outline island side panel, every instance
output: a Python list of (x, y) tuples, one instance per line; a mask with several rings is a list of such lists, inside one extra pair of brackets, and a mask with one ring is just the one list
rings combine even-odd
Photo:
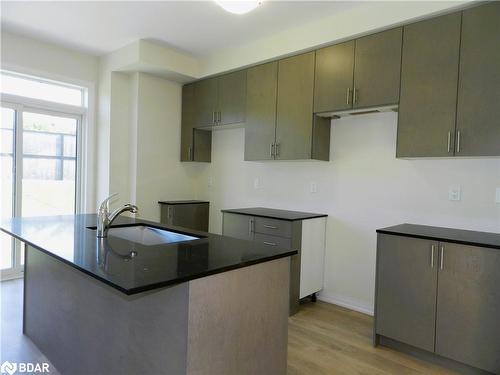
[(187, 374), (192, 375), (277, 375), (286, 375), (288, 327), (290, 257), (279, 259), (191, 281), (189, 289), (189, 313)]
[(131, 296), (126, 295), (32, 247), (28, 247), (25, 275), (25, 305), (24, 332), (51, 361), (60, 373), (73, 375), (146, 374), (156, 375), (165, 374), (186, 374), (187, 353), (188, 284), (184, 283), (177, 286)]

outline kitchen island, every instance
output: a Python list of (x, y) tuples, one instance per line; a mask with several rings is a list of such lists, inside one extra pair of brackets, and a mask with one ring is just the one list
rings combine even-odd
[[(296, 251), (265, 247), (257, 243), (124, 217), (119, 218), (110, 230), (107, 238), (96, 238), (96, 214), (37, 218), (20, 218), (1, 222), (1, 230), (26, 243), (24, 286), (24, 332), (63, 374), (286, 374), (290, 258)], [(170, 243), (164, 243), (166, 232)]]

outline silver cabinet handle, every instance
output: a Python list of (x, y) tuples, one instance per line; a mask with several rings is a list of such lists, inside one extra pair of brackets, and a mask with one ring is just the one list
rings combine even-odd
[(215, 124), (216, 122), (216, 113), (217, 112), (213, 111), (212, 116), (212, 124)]
[(249, 235), (251, 236), (253, 232), (253, 219), (250, 219), (249, 222)]
[(451, 147), (451, 131), (448, 132), (447, 145), (447, 152), (450, 153)]
[(271, 143), (270, 146), (270, 156), (273, 157), (274, 157), (274, 143)]
[(457, 131), (457, 153), (460, 153), (461, 144), (460, 140), (461, 142), (461, 135), (460, 131)]
[(443, 270), (444, 266), (444, 246), (441, 246), (440, 263), (440, 269)]
[(349, 107), (350, 104), (351, 88), (347, 88), (346, 97), (346, 103)]
[(279, 157), (280, 155), (280, 143), (276, 143), (275, 146), (275, 151), (274, 155), (275, 157)]
[(432, 245), (431, 248), (431, 268), (434, 268), (434, 257), (435, 249), (435, 245)]
[(353, 90), (353, 104), (356, 104), (357, 103), (358, 95), (358, 90), (359, 89), (355, 88)]
[(219, 111), (218, 114), (217, 122), (220, 124), (221, 122), (221, 111)]
[(263, 226), (266, 228), (273, 229), (278, 229), (278, 227), (264, 224)]
[(263, 241), (265, 242), (262, 242), (266, 245), (272, 246), (276, 246), (276, 243), (270, 242)]

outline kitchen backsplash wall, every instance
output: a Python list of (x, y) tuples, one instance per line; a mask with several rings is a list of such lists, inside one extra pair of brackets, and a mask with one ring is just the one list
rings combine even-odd
[[(381, 113), (339, 119), (332, 121), (330, 162), (309, 161), (287, 162), (247, 162), (243, 161), (244, 141), (244, 129), (213, 131), (212, 163), (203, 169), (196, 182), (198, 198), (211, 201), (210, 231), (220, 233), (222, 217), (219, 209), (252, 206), (260, 206), (325, 213), (329, 215), (327, 231), (327, 247), (325, 263), (325, 288), (321, 295), (323, 299), (370, 313), (373, 312), (376, 241), (375, 229), (404, 222), (488, 231), (500, 232), (500, 204), (495, 202), (495, 189), (500, 186), (500, 159), (430, 159), (404, 160), (395, 158), (397, 113)], [(449, 201), (449, 189), (460, 190), (461, 201)]]

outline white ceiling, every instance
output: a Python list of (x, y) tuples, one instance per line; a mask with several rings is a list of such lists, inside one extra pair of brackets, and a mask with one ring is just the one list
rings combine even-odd
[(237, 15), (226, 12), (212, 1), (165, 1), (147, 2), (143, 1), (121, 2), (55, 2), (1, 1), (1, 22), (3, 30), (18, 33), (98, 55), (110, 52), (126, 45), (138, 39), (146, 39), (162, 43), (197, 56), (203, 56), (214, 50), (231, 47), (270, 35), (303, 24), (358, 6), (361, 2), (327, 1), (267, 1), (255, 10), (245, 15)]

